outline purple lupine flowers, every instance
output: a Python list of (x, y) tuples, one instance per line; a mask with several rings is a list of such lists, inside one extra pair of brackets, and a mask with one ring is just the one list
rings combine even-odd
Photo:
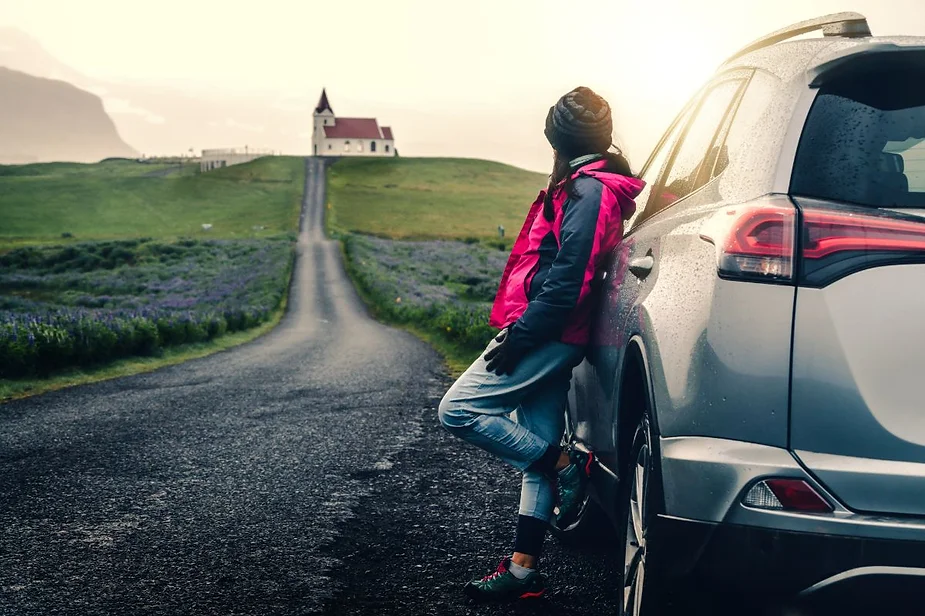
[(414, 323), (438, 331), (444, 336), (473, 350), (482, 348), (495, 331), (487, 325), (490, 309), (508, 256), (508, 252), (478, 244), (449, 241), (430, 241), (420, 242), (394, 241), (372, 237), (352, 235), (345, 238), (345, 250), (353, 277), (374, 304), (374, 309), (382, 316), (400, 322)]
[(221, 240), (202, 242), (189, 240), (171, 244), (133, 240), (117, 242), (100, 242), (59, 247), (18, 249), (0, 256), (0, 379), (47, 374), (67, 366), (83, 365), (134, 355), (149, 355), (166, 346), (208, 340), (226, 333), (251, 327), (267, 320), (286, 294), (293, 253), (291, 242), (282, 240)]

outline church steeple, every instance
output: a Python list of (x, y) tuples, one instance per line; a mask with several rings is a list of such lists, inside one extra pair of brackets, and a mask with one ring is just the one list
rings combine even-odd
[(326, 89), (323, 89), (318, 105), (315, 109), (315, 113), (319, 114), (325, 111), (329, 111), (333, 114), (333, 110), (330, 105), (326, 93)]

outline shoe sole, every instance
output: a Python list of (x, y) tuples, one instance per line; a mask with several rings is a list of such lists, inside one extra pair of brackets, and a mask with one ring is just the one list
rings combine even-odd
[(524, 599), (537, 598), (541, 597), (546, 593), (546, 589), (534, 592), (528, 592), (521, 595), (518, 599)]
[[(475, 604), (480, 604), (503, 603), (511, 601), (509, 600), (491, 598), (469, 593), (469, 591), (465, 591), (466, 598), (471, 602)], [(547, 589), (544, 589), (537, 591), (526, 592), (512, 600), (520, 600), (541, 598), (546, 593)]]

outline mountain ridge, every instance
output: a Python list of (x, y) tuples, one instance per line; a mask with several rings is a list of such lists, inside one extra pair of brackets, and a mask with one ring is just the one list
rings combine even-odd
[(75, 162), (93, 162), (110, 157), (135, 157), (138, 153), (122, 139), (113, 120), (106, 112), (101, 98), (66, 81), (41, 77), (0, 65), (0, 163), (5, 164), (64, 161)]

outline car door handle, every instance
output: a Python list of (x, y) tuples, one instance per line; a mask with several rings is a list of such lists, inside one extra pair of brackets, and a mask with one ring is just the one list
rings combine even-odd
[(641, 280), (646, 278), (651, 272), (654, 266), (654, 258), (650, 253), (645, 256), (636, 258), (631, 260), (629, 266), (629, 271), (635, 276)]

